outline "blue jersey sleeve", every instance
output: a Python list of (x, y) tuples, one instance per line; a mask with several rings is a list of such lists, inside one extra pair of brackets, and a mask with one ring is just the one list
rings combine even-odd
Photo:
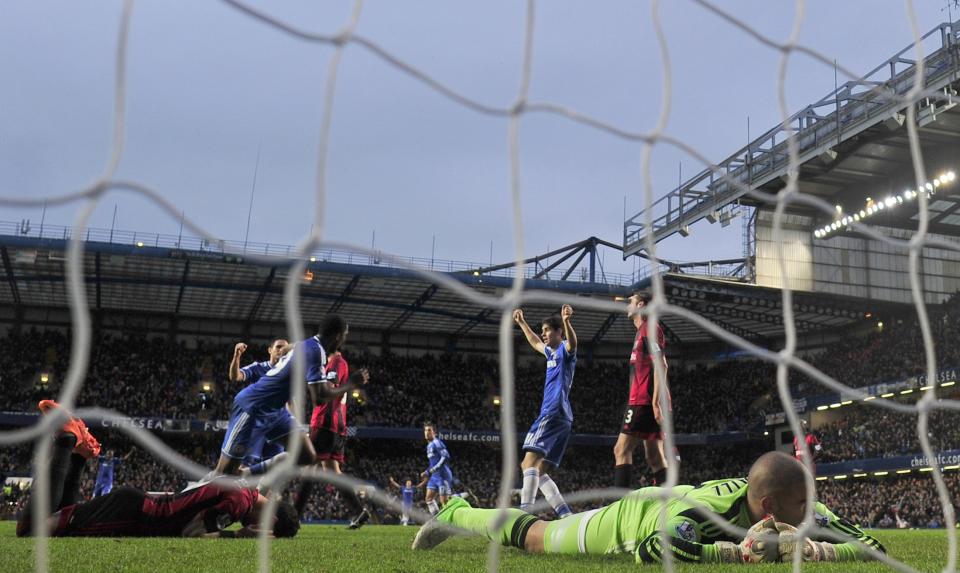
[(306, 380), (307, 384), (316, 384), (326, 382), (326, 355), (324, 350), (320, 344), (315, 339), (306, 341), (302, 345), (305, 352)]
[(449, 461), (449, 454), (444, 444), (438, 440), (435, 443), (435, 452), (440, 458), (437, 463), (432, 466), (427, 472), (432, 475), (445, 466)]
[(239, 369), (244, 375), (244, 381), (249, 382), (255, 382), (260, 376), (260, 370), (259, 363), (255, 362), (243, 367)]

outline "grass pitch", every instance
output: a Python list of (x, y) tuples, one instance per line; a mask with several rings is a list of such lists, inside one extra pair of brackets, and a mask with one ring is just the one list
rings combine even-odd
[[(358, 531), (348, 531), (342, 526), (303, 526), (297, 538), (273, 541), (272, 550), (272, 572), (384, 572), (465, 573), (485, 570), (487, 542), (480, 538), (454, 538), (429, 552), (413, 552), (409, 547), (418, 528), (394, 526), (367, 526)], [(160, 538), (124, 539), (63, 538), (51, 540), (51, 569), (54, 573), (109, 572), (161, 572), (165, 573), (224, 572), (256, 572), (257, 555), (255, 540), (164, 539)], [(528, 555), (514, 549), (503, 549), (501, 571), (546, 571), (552, 573), (603, 571), (636, 571), (638, 566), (631, 555), (597, 557)], [(945, 530), (907, 531), (882, 530), (875, 533), (891, 555), (922, 571), (939, 572), (946, 563), (947, 542)], [(0, 571), (8, 573), (33, 571), (33, 541), (14, 537), (14, 522), (0, 522)], [(877, 562), (851, 564), (822, 564), (805, 566), (804, 571), (855, 572), (891, 571)], [(741, 570), (742, 566), (688, 565), (678, 567), (678, 571), (707, 573), (732, 569)], [(751, 566), (751, 571), (789, 571), (789, 564)]]

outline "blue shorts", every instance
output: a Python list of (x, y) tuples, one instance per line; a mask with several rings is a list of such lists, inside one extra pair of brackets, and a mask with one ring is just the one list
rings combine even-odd
[(572, 432), (572, 421), (552, 416), (540, 416), (532, 425), (524, 441), (522, 450), (534, 452), (542, 455), (546, 461), (555, 467), (559, 467)]
[(429, 490), (436, 490), (440, 496), (448, 496), (452, 495), (452, 485), (453, 479), (452, 472), (446, 471), (440, 471), (433, 474), (428, 481), (426, 488)]
[(255, 453), (253, 448), (257, 445), (255, 438), (262, 437), (263, 442), (270, 444), (276, 442), (297, 429), (297, 424), (295, 419), (289, 411), (283, 408), (262, 414), (252, 414), (244, 410), (238, 405), (234, 403), (226, 432), (221, 449), (222, 454), (233, 459), (242, 459), (249, 454)]
[(93, 497), (97, 497), (109, 494), (112, 489), (113, 481), (112, 479), (108, 481), (96, 481), (92, 495)]
[(274, 442), (268, 442), (265, 435), (262, 424), (255, 423), (251, 436), (249, 449), (243, 459), (243, 464), (249, 466), (271, 458), (285, 451), (285, 444), (283, 440), (279, 440)]

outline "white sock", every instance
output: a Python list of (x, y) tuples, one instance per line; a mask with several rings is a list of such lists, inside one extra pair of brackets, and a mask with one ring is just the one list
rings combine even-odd
[(426, 502), (427, 507), (429, 511), (432, 515), (436, 515), (439, 511), (439, 506), (435, 500), (431, 500)]
[(520, 503), (521, 510), (530, 506), (535, 502), (540, 480), (539, 470), (535, 468), (524, 469)]
[(572, 515), (572, 511), (564, 499), (555, 483), (549, 475), (544, 474), (540, 476), (539, 488), (547, 501), (561, 519), (570, 515)]
[(286, 459), (288, 456), (287, 452), (282, 452), (273, 457), (252, 465), (249, 468), (251, 475), (261, 475), (267, 473), (272, 466)]

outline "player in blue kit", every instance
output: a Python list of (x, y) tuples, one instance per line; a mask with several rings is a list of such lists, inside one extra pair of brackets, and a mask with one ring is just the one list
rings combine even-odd
[(560, 316), (552, 315), (541, 323), (541, 336), (537, 336), (524, 319), (523, 310), (514, 310), (513, 317), (522, 330), (532, 348), (546, 357), (546, 377), (540, 414), (529, 430), (522, 448), (525, 454), (521, 464), (522, 472), (521, 509), (527, 509), (535, 503), (538, 488), (559, 517), (563, 518), (572, 514), (555, 483), (548, 474), (553, 468), (559, 467), (572, 431), (573, 417), (569, 399), (576, 363), (577, 338), (570, 322), (573, 312), (571, 305), (563, 305)]
[(440, 508), (437, 502), (437, 496), (442, 506), (452, 494), (453, 475), (451, 467), (449, 453), (445, 445), (437, 434), (437, 426), (432, 422), (424, 422), (424, 438), (428, 442), (426, 451), (430, 467), (420, 474), (422, 478), (427, 480), (427, 486), (425, 500), (427, 507), (431, 514), (436, 514)]
[(92, 497), (98, 497), (110, 493), (113, 488), (114, 475), (116, 467), (129, 458), (132, 454), (132, 450), (122, 458), (116, 458), (113, 450), (109, 450), (106, 455), (99, 456), (99, 466), (92, 495)]
[[(358, 383), (365, 383), (369, 376), (366, 370), (358, 372), (346, 383), (332, 389), (325, 378), (326, 354), (319, 334), (298, 343), (281, 357), (275, 366), (254, 383), (246, 387), (234, 398), (230, 419), (221, 449), (221, 455), (213, 474), (236, 473), (242, 459), (251, 448), (254, 428), (262, 429), (267, 444), (282, 440), (299, 429), (296, 420), (286, 407), (291, 391), (290, 387), (295, 361), (302, 358), (305, 369), (305, 377), (313, 406), (351, 391)], [(337, 315), (327, 315), (320, 327), (320, 332), (328, 339), (342, 338), (346, 335), (347, 322)], [(307, 434), (302, 433), (303, 444), (298, 461), (300, 465), (312, 464), (316, 456), (314, 448)], [(249, 473), (256, 475), (264, 473), (286, 453), (249, 466)]]
[(401, 493), (402, 500), (401, 507), (402, 507), (401, 522), (402, 526), (407, 526), (410, 522), (410, 515), (414, 502), (414, 498), (417, 490), (427, 483), (426, 479), (415, 485), (411, 479), (406, 479), (404, 486), (395, 481), (393, 477), (389, 477), (389, 481), (390, 485)]
[[(287, 340), (278, 338), (272, 342), (268, 349), (268, 360), (251, 363), (244, 367), (240, 367), (240, 360), (249, 346), (242, 342), (236, 344), (234, 354), (228, 369), (228, 377), (231, 382), (238, 383), (243, 382), (250, 384), (257, 382), (261, 377), (274, 367), (288, 348), (289, 344)], [(263, 426), (255, 426), (252, 434), (250, 447), (242, 462), (243, 466), (251, 466), (264, 460), (272, 458), (286, 450), (282, 441), (268, 443), (265, 436)]]

